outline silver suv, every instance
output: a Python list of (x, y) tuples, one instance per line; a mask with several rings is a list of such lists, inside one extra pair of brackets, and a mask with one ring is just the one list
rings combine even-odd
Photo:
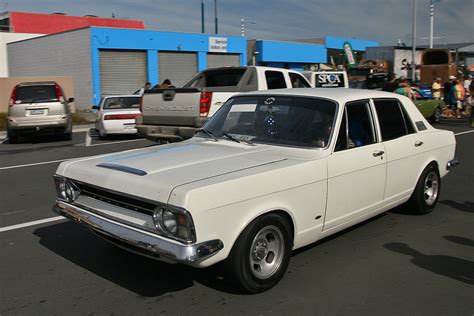
[(54, 132), (61, 135), (64, 140), (70, 140), (72, 135), (72, 117), (68, 102), (74, 102), (73, 98), (66, 99), (63, 89), (55, 81), (48, 81), (46, 82), (24, 82), (15, 86), (11, 94), (9, 105), (7, 121), (7, 132), (10, 143), (14, 143), (18, 141), (18, 135), (31, 135), (40, 132)]

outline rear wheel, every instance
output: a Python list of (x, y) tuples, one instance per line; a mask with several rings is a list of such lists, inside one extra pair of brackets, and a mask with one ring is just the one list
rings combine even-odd
[(13, 144), (18, 143), (18, 138), (19, 138), (17, 134), (17, 133), (10, 129), (8, 129), (7, 132), (7, 136), (9, 140), (10, 143)]
[(420, 177), (418, 181), (414, 191), (407, 204), (410, 212), (414, 214), (425, 214), (431, 212), (435, 207), (438, 201), (440, 189), (441, 189), (441, 180), (438, 169), (435, 164), (430, 164), (425, 168)]
[(226, 269), (226, 273), (233, 283), (245, 292), (253, 293), (257, 293), (265, 291), (271, 288), (279, 282), (286, 271), (290, 259), (292, 244), (292, 230), (287, 220), (279, 214), (271, 213), (260, 217), (251, 222), (241, 234), (237, 240), (228, 258), (225, 263)]

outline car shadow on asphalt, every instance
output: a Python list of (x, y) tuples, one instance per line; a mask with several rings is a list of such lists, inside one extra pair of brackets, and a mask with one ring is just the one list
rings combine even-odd
[(442, 200), (444, 201), (439, 201), (440, 204), (451, 206), (451, 207), (456, 209), (457, 210), (470, 213), (474, 213), (474, 202), (470, 201), (466, 201), (462, 203), (456, 201), (448, 200)]
[(404, 243), (398, 242), (393, 242), (383, 245), (386, 249), (405, 255), (410, 256), (410, 262), (419, 267), (439, 275), (447, 277), (466, 284), (474, 285), (474, 262), (456, 257), (444, 255), (430, 255), (424, 254)]
[[(349, 227), (343, 230), (333, 234), (301, 248), (297, 249), (292, 252), (292, 256), (297, 256), (304, 252), (309, 251), (309, 250), (317, 247), (322, 244), (326, 243), (341, 236), (349, 233), (360, 228), (361, 227), (367, 225), (367, 224), (381, 219), (388, 215), (385, 214), (387, 213), (381, 213), (362, 222)], [(291, 260), (290, 263), (291, 265)]]
[(74, 264), (92, 273), (135, 293), (140, 297), (156, 297), (175, 292), (194, 286), (196, 282), (216, 290), (232, 294), (241, 294), (224, 281), (220, 274), (218, 267), (199, 269), (183, 265), (176, 265), (164, 263), (145, 257), (128, 252), (109, 243), (96, 236), (86, 228), (70, 221), (35, 229), (34, 234), (40, 238), (39, 243), (43, 246)]

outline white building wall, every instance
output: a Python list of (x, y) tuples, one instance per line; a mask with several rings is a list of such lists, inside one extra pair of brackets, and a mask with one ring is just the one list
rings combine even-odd
[(8, 56), (9, 72), (10, 76), (72, 76), (74, 80), (75, 92), (74, 96), (75, 100), (76, 109), (83, 110), (91, 107), (92, 101), (92, 78), (90, 28), (64, 32), (8, 44), (7, 46)]
[(8, 77), (9, 75), (8, 67), (7, 48), (7, 44), (13, 42), (32, 38), (40, 36), (43, 36), (43, 34), (18, 33), (0, 32), (0, 77)]

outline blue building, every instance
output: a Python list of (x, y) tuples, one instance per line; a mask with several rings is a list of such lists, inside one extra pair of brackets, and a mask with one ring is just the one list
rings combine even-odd
[(91, 104), (98, 104), (102, 95), (130, 94), (141, 88), (147, 81), (154, 85), (168, 78), (176, 86), (181, 85), (201, 70), (212, 67), (229, 66), (242, 66), (247, 64), (247, 43), (245, 37), (165, 32), (145, 30), (94, 27), (81, 29), (50, 35), (8, 44), (10, 76), (49, 76), (53, 75), (72, 76), (75, 82), (75, 91), (76, 107), (80, 109), (90, 108)]
[(130, 94), (140, 89), (147, 81), (154, 85), (168, 78), (176, 86), (180, 86), (198, 72), (207, 68), (226, 66), (241, 66), (253, 64), (301, 70), (315, 64), (330, 63), (334, 60), (341, 60), (335, 64), (342, 64), (342, 46), (345, 41), (350, 42), (356, 53), (365, 51), (367, 47), (378, 46), (378, 42), (333, 37), (329, 36), (323, 39), (286, 42), (259, 40), (248, 41), (243, 37), (154, 31), (148, 30), (96, 27), (90, 27), (81, 29), (43, 36), (7, 44), (8, 63), (11, 76), (73, 76), (75, 84), (75, 101), (77, 109), (86, 109), (99, 102), (102, 95)]
[(379, 42), (348, 38), (343, 38), (331, 36), (326, 36), (325, 38), (319, 39), (313, 39), (299, 40), (292, 42), (273, 41), (263, 40), (250, 40), (248, 46), (248, 63), (257, 65), (287, 68), (297, 70), (301, 70), (317, 64), (329, 64), (344, 65), (343, 52), (343, 45), (346, 41), (350, 43), (356, 55), (360, 58), (365, 51), (367, 47), (379, 46)]

